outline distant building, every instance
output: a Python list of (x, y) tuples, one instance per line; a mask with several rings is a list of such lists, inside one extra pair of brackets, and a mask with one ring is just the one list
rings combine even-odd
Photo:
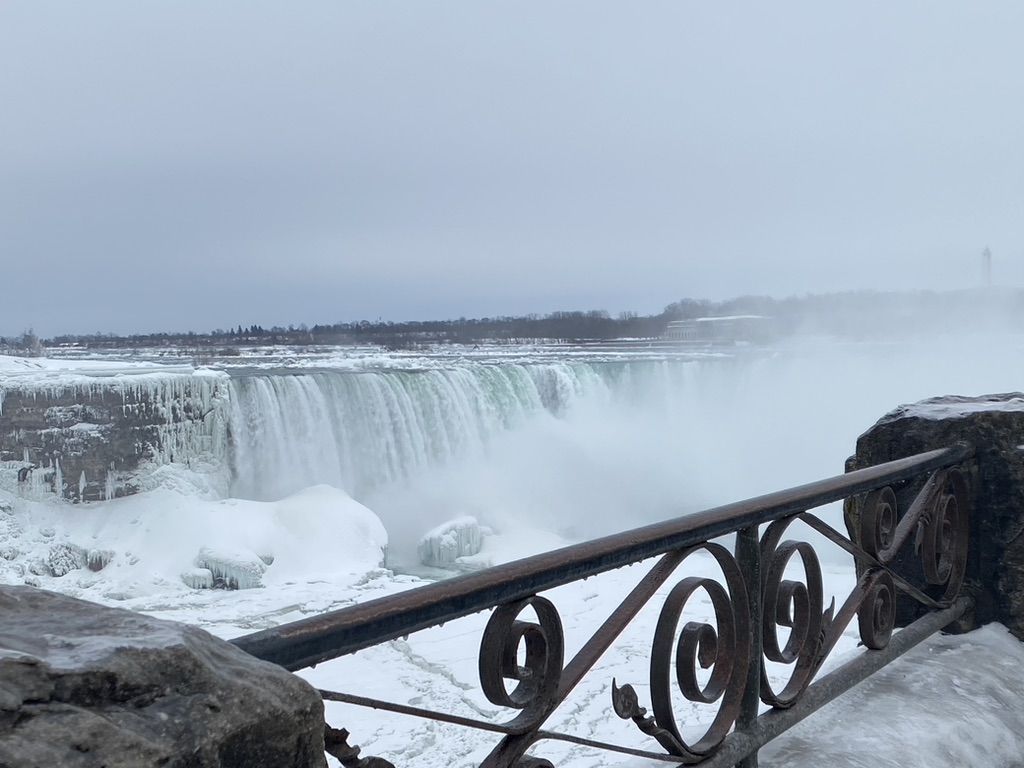
[(984, 286), (988, 287), (992, 285), (992, 276), (991, 269), (992, 255), (990, 250), (987, 246), (982, 253), (982, 262), (983, 282)]
[(756, 315), (739, 315), (722, 317), (706, 317), (687, 320), (670, 321), (662, 337), (665, 341), (688, 343), (723, 344), (748, 343), (764, 343), (770, 341), (774, 334), (773, 318)]

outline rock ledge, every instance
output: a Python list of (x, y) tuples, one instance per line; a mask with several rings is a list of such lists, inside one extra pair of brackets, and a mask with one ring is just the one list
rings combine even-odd
[(152, 618), (28, 587), (0, 586), (0, 754), (0, 765), (10, 768), (49, 766), (124, 768), (159, 766), (166, 768), (321, 768), (325, 765), (323, 704), (315, 690), (304, 681), (274, 665), (256, 659), (198, 628)]

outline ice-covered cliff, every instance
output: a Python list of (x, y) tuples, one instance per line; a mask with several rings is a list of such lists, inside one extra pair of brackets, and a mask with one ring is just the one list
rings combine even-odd
[(78, 362), (0, 357), (0, 487), (30, 498), (57, 495), (73, 501), (93, 501), (129, 494), (146, 486), (146, 474), (165, 464), (185, 465), (211, 485), (211, 493), (225, 494), (228, 486), (227, 443), (227, 375), (182, 366), (125, 365), (94, 361)]

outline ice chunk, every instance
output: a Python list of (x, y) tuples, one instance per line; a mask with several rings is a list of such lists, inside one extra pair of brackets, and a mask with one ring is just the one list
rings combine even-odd
[(458, 558), (478, 554), (483, 544), (483, 534), (475, 517), (465, 516), (447, 522), (431, 530), (422, 537), (418, 544), (417, 550), (420, 561), (425, 565), (435, 567), (445, 567), (453, 565)]
[(195, 561), (195, 567), (208, 569), (212, 574), (214, 588), (235, 589), (248, 589), (262, 586), (262, 577), (268, 567), (258, 556), (250, 552), (243, 552), (228, 550), (215, 550), (209, 547), (202, 547)]

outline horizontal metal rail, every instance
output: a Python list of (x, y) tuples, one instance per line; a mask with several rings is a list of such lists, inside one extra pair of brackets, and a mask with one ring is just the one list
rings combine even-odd
[(443, 581), (234, 639), (233, 643), (250, 654), (294, 671), (346, 655), (404, 635), (536, 594), (543, 591), (670, 552), (705, 543), (712, 539), (784, 518), (840, 500), (961, 463), (973, 455), (973, 448), (960, 442), (948, 448), (933, 451), (601, 538)]

